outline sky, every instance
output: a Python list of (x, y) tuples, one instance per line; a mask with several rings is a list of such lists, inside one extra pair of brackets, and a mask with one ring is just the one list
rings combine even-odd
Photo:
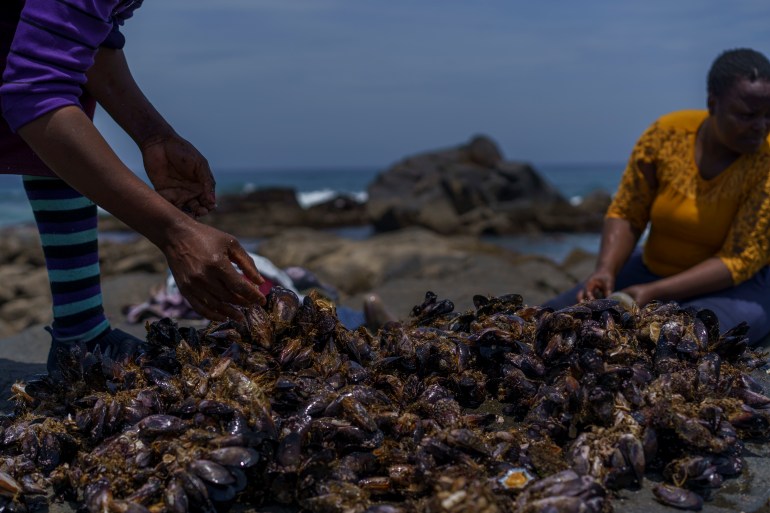
[[(486, 134), (496, 141), (507, 160), (547, 163), (624, 162), (638, 136), (659, 115), (678, 109), (706, 107), (705, 78), (712, 60), (725, 49), (749, 46), (770, 56), (770, 3), (765, 0), (652, 0), (638, 1), (604, 0), (148, 0), (125, 25), (126, 54), (135, 78), (161, 114), (208, 158), (213, 170), (358, 167), (383, 168), (411, 154), (464, 143), (476, 134)], [(95, 121), (121, 157), (132, 169), (141, 169), (141, 158), (135, 146), (102, 111)]]

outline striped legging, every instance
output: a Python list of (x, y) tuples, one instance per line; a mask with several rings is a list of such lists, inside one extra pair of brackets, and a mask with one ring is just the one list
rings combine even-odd
[(91, 341), (108, 331), (110, 327), (104, 313), (100, 281), (97, 229), (97, 210), (95, 204), (59, 179), (24, 175), (23, 180), (26, 193), (32, 207), (42, 243), (53, 301), (53, 313), (52, 336), (59, 341)]

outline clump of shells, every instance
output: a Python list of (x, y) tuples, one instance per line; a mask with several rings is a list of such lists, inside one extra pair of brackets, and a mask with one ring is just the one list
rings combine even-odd
[(314, 513), (501, 512), (609, 512), (615, 490), (639, 487), (651, 472), (664, 478), (653, 490), (659, 502), (683, 509), (698, 509), (723, 482), (743, 472), (743, 440), (766, 437), (770, 431), (770, 400), (750, 374), (766, 361), (747, 347), (746, 324), (722, 332), (712, 311), (683, 310), (674, 303), (652, 303), (641, 309), (611, 300), (595, 300), (558, 311), (524, 304), (520, 296), (474, 297), (474, 310), (455, 313), (453, 304), (430, 293), (406, 321), (388, 323), (374, 335), (365, 329), (347, 330), (338, 321), (333, 303), (314, 293), (303, 299), (278, 286), (269, 294), (267, 306), (245, 310), (245, 322), (214, 323), (201, 330), (179, 327), (168, 318), (148, 325), (147, 346), (135, 359), (116, 361), (76, 345), (61, 354), (58, 371), (15, 385), (16, 411), (0, 419), (0, 511), (27, 511), (52, 501), (69, 501), (91, 512), (221, 512), (234, 504), (277, 505)]

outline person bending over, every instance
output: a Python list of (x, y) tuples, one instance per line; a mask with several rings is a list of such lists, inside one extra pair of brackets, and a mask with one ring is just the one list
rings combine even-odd
[[(118, 357), (130, 354), (141, 341), (121, 331), (112, 329), (102, 306), (97, 238), (97, 204), (153, 242), (164, 254), (182, 293), (202, 316), (214, 320), (243, 317), (238, 307), (265, 302), (257, 287), (263, 281), (254, 264), (234, 237), (194, 220), (215, 208), (215, 184), (206, 159), (171, 127), (146, 98), (131, 76), (122, 48), (125, 40), (118, 27), (140, 6), (143, 0), (3, 0), (0, 4), (0, 54), (2, 118), (0, 122), (0, 173), (21, 174), (41, 237), (53, 299), (52, 342), (48, 360), (49, 371), (56, 367), (58, 349), (78, 341)], [(115, 154), (91, 121), (97, 101), (139, 146), (152, 189), (130, 171)], [(232, 266), (236, 263), (248, 281)]]
[[(767, 142), (770, 129), (770, 63), (764, 55), (750, 48), (724, 51), (712, 64), (707, 79), (707, 110), (684, 110), (662, 116), (645, 131), (634, 147), (616, 194), (606, 214), (596, 269), (584, 282), (544, 304), (557, 309), (582, 300), (604, 297), (617, 290), (625, 292), (641, 306), (653, 300), (680, 302), (683, 307), (708, 308), (718, 316), (721, 329), (726, 330), (743, 321), (748, 321), (750, 342), (755, 344), (770, 332), (770, 182), (770, 147)], [(641, 236), (649, 227), (649, 233), (642, 248), (636, 248)]]

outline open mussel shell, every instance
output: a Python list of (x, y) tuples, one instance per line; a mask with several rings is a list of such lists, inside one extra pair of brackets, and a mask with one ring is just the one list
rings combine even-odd
[(528, 469), (521, 467), (517, 467), (507, 470), (504, 475), (503, 475), (498, 478), (498, 483), (507, 490), (516, 490), (524, 488), (528, 483), (534, 479), (534, 477)]

